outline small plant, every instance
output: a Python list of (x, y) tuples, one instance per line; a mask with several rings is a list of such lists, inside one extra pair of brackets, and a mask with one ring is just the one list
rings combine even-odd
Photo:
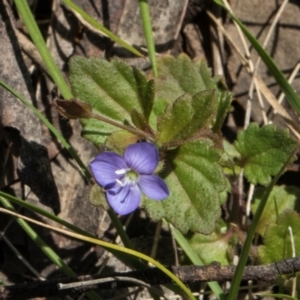
[[(102, 151), (86, 167), (75, 151), (39, 111), (4, 83), (0, 83), (30, 108), (41, 119), (73, 157), (92, 184), (89, 196), (90, 202), (107, 210), (116, 229), (125, 247), (97, 240), (79, 228), (13, 196), (0, 192), (0, 202), (11, 212), (15, 209), (3, 197), (53, 220), (78, 233), (66, 232), (60, 229), (54, 229), (70, 236), (84, 240), (101, 246), (134, 268), (145, 268), (142, 259), (156, 266), (183, 290), (191, 299), (195, 299), (190, 290), (171, 272), (157, 261), (132, 249), (131, 243), (115, 213), (123, 216), (142, 208), (153, 222), (163, 222), (171, 228), (178, 243), (185, 253), (183, 260), (196, 265), (207, 265), (215, 261), (223, 265), (231, 265), (233, 254), (241, 246), (239, 260), (227, 299), (235, 300), (244, 268), (249, 258), (255, 263), (268, 264), (300, 255), (299, 229), (300, 225), (300, 188), (275, 184), (288, 165), (296, 159), (298, 143), (287, 131), (270, 124), (261, 127), (254, 123), (238, 131), (237, 136), (233, 142), (227, 141), (222, 132), (222, 126), (232, 108), (233, 97), (220, 77), (211, 75), (211, 71), (203, 60), (192, 61), (185, 53), (175, 57), (166, 54), (156, 59), (147, 1), (139, 1), (152, 71), (144, 72), (117, 58), (111, 60), (73, 56), (69, 63), (68, 86), (51, 56), (28, 6), (26, 1), (15, 0), (15, 4), (33, 41), (42, 57), (49, 74), (57, 86), (64, 100), (53, 101), (59, 112), (66, 118), (79, 118), (82, 126), (81, 135)], [(234, 192), (234, 186), (238, 178), (255, 188), (250, 208), (252, 215), (246, 217), (252, 224), (231, 224), (231, 216), (224, 217), (227, 201)], [(300, 114), (300, 99), (270, 57), (238, 19), (231, 15), (248, 38), (268, 67), (296, 113)], [(89, 25), (101, 30), (114, 41), (136, 55), (144, 57), (140, 52), (110, 32), (70, 0), (62, 0), (67, 7), (81, 16)], [(77, 276), (35, 233), (24, 220), (18, 219), (20, 225), (57, 266), (69, 277)], [(208, 282), (209, 286), (218, 299), (224, 298), (225, 293), (216, 282)], [(91, 299), (99, 299), (98, 295), (92, 292), (86, 295)], [(296, 287), (299, 291), (299, 279), (297, 274)], [(279, 285), (289, 288), (281, 279)], [(253, 242), (254, 235), (259, 241), (258, 245)], [(223, 2), (215, 0), (222, 7)]]
[[(237, 177), (242, 169), (246, 178), (253, 184), (268, 185), (272, 176), (276, 175), (298, 145), (284, 130), (278, 130), (272, 124), (261, 128), (252, 123), (246, 130), (240, 130), (236, 141), (230, 146), (224, 148), (221, 127), (226, 115), (231, 109), (232, 96), (226, 89), (220, 78), (212, 77), (209, 70), (203, 61), (192, 62), (187, 56), (181, 55), (177, 58), (167, 56), (158, 60), (158, 77), (147, 79), (146, 75), (118, 59), (109, 62), (103, 59), (75, 57), (71, 60), (69, 78), (72, 90), (76, 100), (90, 106), (82, 121), (82, 135), (98, 146), (105, 145), (111, 152), (103, 152), (90, 164), (96, 180), (106, 190), (106, 194), (100, 191), (117, 213), (126, 214), (137, 208), (140, 202), (140, 189), (144, 195), (141, 205), (155, 222), (164, 218), (185, 234), (190, 231), (208, 235), (214, 231), (216, 222), (220, 220), (220, 208), (230, 190), (230, 183), (226, 173)], [(163, 167), (160, 174), (168, 186), (170, 193), (161, 179), (155, 175), (155, 185), (143, 186), (143, 181), (139, 174), (152, 174), (157, 166), (159, 158)], [(138, 151), (144, 156), (145, 164), (151, 164), (151, 170), (139, 170), (139, 165), (133, 165), (132, 158), (140, 159)], [(146, 146), (154, 149), (158, 148), (159, 152), (146, 150)], [(130, 203), (122, 207), (121, 202), (127, 203), (126, 194)], [(77, 113), (80, 118), (84, 113)], [(164, 200), (157, 202), (150, 199)], [(72, 110), (69, 105), (67, 112)], [(131, 196), (136, 191), (136, 197)], [(138, 187), (133, 189), (129, 185)]]

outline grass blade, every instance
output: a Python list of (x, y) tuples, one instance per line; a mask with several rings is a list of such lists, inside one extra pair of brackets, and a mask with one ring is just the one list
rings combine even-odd
[[(194, 265), (202, 266), (205, 265), (201, 259), (199, 257), (194, 251), (189, 244), (182, 234), (176, 228), (172, 227), (172, 230), (174, 234), (174, 236), (177, 242)], [(225, 299), (224, 296), (224, 292), (218, 283), (219, 282), (207, 282), (208, 285), (214, 294), (217, 298), (217, 299), (221, 300)], [(168, 224), (165, 219), (164, 222), (167, 226)]]
[[(26, 221), (20, 218), (15, 219), (17, 222), (26, 233), (33, 241), (56, 266), (68, 277), (71, 278), (77, 278), (76, 274), (48, 245), (44, 242)], [(13, 207), (9, 201), (4, 198), (0, 196), (0, 202), (1, 202), (3, 206), (12, 211), (15, 211), (14, 207)], [(101, 300), (101, 298), (93, 291), (88, 291), (90, 292), (86, 292), (86, 296), (91, 300)]]
[(47, 71), (65, 99), (72, 99), (72, 94), (61, 72), (55, 63), (41, 33), (33, 16), (27, 1), (25, 0), (14, 0), (15, 4), (20, 15), (30, 35), (32, 40), (41, 56), (43, 61), (45, 64)]
[(247, 235), (239, 260), (227, 298), (229, 300), (234, 300), (238, 298), (237, 296), (244, 268), (246, 265), (248, 258), (250, 249), (257, 225), (260, 219), (268, 199), (271, 192), (277, 181), (282, 174), (289, 163), (295, 154), (296, 148), (291, 154), (281, 169), (271, 182), (267, 187), (266, 191), (265, 191), (257, 209), (255, 213), (251, 224), (247, 233)]
[(141, 15), (144, 33), (145, 38), (149, 56), (153, 71), (155, 78), (157, 75), (157, 66), (155, 48), (155, 44), (153, 36), (151, 21), (149, 9), (149, 6), (147, 0), (139, 0), (139, 4)]
[(71, 1), (72, 0), (62, 0), (63, 3), (72, 10), (79, 14), (87, 23), (104, 34), (104, 35), (108, 37), (112, 40), (132, 53), (140, 57), (145, 57), (144, 55), (135, 48), (117, 36), (107, 29), (88, 14), (78, 6)]
[(38, 225), (66, 235), (74, 238), (101, 246), (109, 249), (114, 250), (128, 254), (144, 260), (154, 265), (174, 281), (186, 294), (190, 299), (196, 300), (195, 298), (189, 289), (181, 280), (165, 267), (153, 258), (146, 255), (137, 251), (120, 246), (107, 242), (103, 241), (99, 239), (88, 236), (83, 235), (69, 231), (53, 227), (43, 223), (15, 213), (7, 210), (5, 213), (10, 214), (23, 219)]

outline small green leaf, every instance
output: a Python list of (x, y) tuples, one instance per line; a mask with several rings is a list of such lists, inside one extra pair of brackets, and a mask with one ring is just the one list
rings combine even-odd
[[(97, 58), (87, 58), (76, 56), (71, 59), (69, 81), (75, 98), (91, 105), (94, 112), (100, 115), (123, 124), (131, 124), (131, 113), (133, 109), (144, 115), (147, 120), (152, 108), (153, 98), (153, 82), (147, 82), (143, 74), (119, 59), (114, 59), (110, 62), (106, 60)], [(95, 119), (82, 120), (83, 130), (83, 135), (95, 144), (102, 144), (108, 135), (117, 129), (113, 126)]]
[(212, 78), (211, 71), (203, 60), (199, 60), (194, 64), (186, 54), (182, 54), (175, 58), (172, 56), (162, 56), (158, 61), (158, 76), (155, 80), (156, 84), (156, 98), (160, 98), (167, 99), (172, 102), (184, 94), (187, 93), (192, 96), (201, 91), (216, 88), (219, 80), (219, 78)]
[[(230, 253), (229, 255), (230, 248), (230, 244), (235, 244), (236, 237), (233, 235), (233, 231), (230, 231), (223, 233), (219, 230), (215, 230), (212, 234), (208, 235), (204, 235), (196, 233), (192, 234), (193, 235), (189, 234), (187, 238), (189, 243), (192, 248), (197, 254), (202, 261), (206, 264), (208, 264), (216, 261), (222, 265), (227, 265), (231, 264)], [(222, 227), (227, 231), (225, 224), (224, 223)], [(220, 227), (221, 224), (218, 224), (218, 229), (222, 229)]]
[(244, 168), (245, 176), (251, 183), (256, 184), (267, 185), (271, 180), (271, 176), (277, 174), (282, 166), (291, 154), (296, 148), (297, 144), (295, 140), (290, 137), (286, 130), (276, 129), (273, 125), (269, 125), (259, 128), (257, 124), (251, 123), (247, 129), (239, 132), (237, 140), (235, 143), (236, 150), (241, 154), (240, 166)]
[(193, 113), (193, 109), (191, 103), (193, 98), (189, 94), (185, 94), (177, 99), (174, 103), (169, 105), (166, 109), (165, 113), (162, 117), (158, 119), (158, 124), (157, 126), (158, 130), (158, 134), (157, 139), (159, 144), (161, 145), (174, 139), (175, 136), (191, 121)]
[(207, 91), (199, 92), (192, 97), (188, 94), (185, 94), (177, 99), (174, 103), (169, 104), (165, 111), (164, 115), (159, 118), (157, 126), (158, 130), (158, 134), (157, 138), (158, 144), (162, 144), (174, 141), (184, 140), (189, 138), (202, 128), (208, 128), (214, 118), (217, 103), (216, 90), (205, 90)]
[(156, 201), (144, 199), (143, 203), (150, 217), (156, 221), (165, 218), (184, 234), (189, 230), (204, 234), (210, 234), (214, 229), (216, 221), (220, 218), (220, 203), (222, 200), (221, 194), (226, 188), (226, 180), (221, 168), (218, 164), (220, 157), (219, 151), (215, 149), (213, 143), (209, 140), (198, 140), (186, 144), (174, 150), (167, 151), (166, 156), (166, 167), (162, 174), (170, 190), (170, 195), (166, 200), (160, 201)]
[(124, 130), (119, 130), (114, 132), (107, 138), (105, 142), (105, 146), (113, 151), (123, 155), (125, 149), (130, 145), (136, 143), (139, 139), (140, 137), (129, 132)]
[[(272, 191), (267, 201), (265, 208), (257, 226), (256, 231), (259, 235), (263, 236), (267, 227), (276, 223), (277, 218), (279, 214), (283, 213), (287, 209), (291, 210), (295, 210), (300, 212), (300, 189), (296, 187), (292, 186), (275, 186)], [(260, 188), (255, 191), (253, 198), (252, 207), (252, 211), (254, 214), (259, 204), (260, 199), (265, 191), (265, 188)]]
[(279, 215), (276, 224), (267, 227), (263, 240), (264, 245), (259, 247), (258, 251), (260, 260), (264, 264), (272, 263), (274, 262), (289, 258), (293, 256), (291, 237), (289, 229), (290, 227), (295, 243), (295, 247), (296, 257), (300, 257), (300, 216), (294, 211), (290, 211), (288, 210)]
[(138, 128), (144, 131), (148, 132), (152, 132), (152, 130), (147, 121), (144, 115), (139, 112), (135, 109), (131, 111), (131, 119), (133, 124)]
[(134, 74), (137, 85), (137, 93), (139, 101), (140, 102), (143, 109), (143, 112), (146, 120), (148, 120), (153, 107), (155, 92), (154, 82), (153, 80), (147, 81), (147, 80), (143, 72), (142, 72), (138, 69), (134, 67), (133, 68), (133, 74)]
[(193, 96), (202, 91), (214, 89), (216, 92), (217, 104), (215, 108), (214, 115), (215, 124), (214, 124), (213, 129), (217, 132), (220, 128), (229, 110), (232, 99), (232, 95), (226, 89), (222, 81), (219, 77), (212, 77), (211, 71), (203, 60), (199, 60), (193, 63), (190, 58), (183, 53), (176, 58), (169, 56), (163, 56), (158, 61), (158, 76), (155, 80), (156, 86), (155, 98), (156, 98), (155, 102), (161, 102), (163, 99), (164, 102), (172, 103), (181, 96), (187, 93)]
[(226, 117), (228, 113), (228, 112), (232, 110), (231, 104), (232, 100), (232, 93), (225, 90), (221, 92), (218, 92), (218, 102), (217, 113), (215, 119), (215, 123), (213, 129), (216, 132), (218, 132), (221, 128)]
[(100, 186), (96, 184), (93, 184), (91, 188), (89, 194), (89, 201), (92, 205), (97, 206), (101, 206), (106, 210), (110, 209), (109, 208), (108, 201), (107, 203), (106, 197), (104, 192)]

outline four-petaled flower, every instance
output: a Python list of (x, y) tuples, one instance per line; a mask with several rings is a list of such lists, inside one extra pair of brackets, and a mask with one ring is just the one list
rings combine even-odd
[(127, 146), (123, 157), (113, 152), (104, 152), (99, 154), (90, 164), (91, 169), (97, 183), (105, 188), (107, 199), (111, 207), (119, 214), (124, 215), (132, 212), (139, 206), (143, 192), (149, 198), (155, 200), (162, 200), (169, 196), (169, 191), (165, 182), (159, 177), (153, 174), (159, 162), (159, 155), (156, 146), (147, 142), (141, 142)]

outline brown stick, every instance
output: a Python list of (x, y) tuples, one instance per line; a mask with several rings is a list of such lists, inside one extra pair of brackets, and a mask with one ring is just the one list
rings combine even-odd
[[(116, 289), (139, 285), (139, 282), (143, 282), (146, 285), (155, 285), (171, 283), (170, 278), (156, 268), (148, 268), (148, 269), (119, 273), (109, 274), (80, 276), (77, 280), (72, 279), (56, 280), (44, 282), (38, 282), (5, 286), (0, 287), (0, 299), (14, 299), (19, 300), (37, 297), (43, 297), (56, 296), (61, 297), (67, 294), (70, 295), (79, 292), (87, 291), (95, 289)], [(236, 266), (222, 266), (216, 262), (206, 266), (172, 266), (168, 269), (173, 272), (176, 276), (186, 283), (201, 281), (228, 281), (232, 280)], [(300, 258), (296, 257), (267, 265), (249, 266), (245, 267), (242, 279), (268, 282), (273, 283), (279, 275), (292, 274), (300, 270)], [(81, 286), (73, 287), (70, 289), (60, 289), (61, 286), (68, 283), (77, 283), (80, 282)], [(98, 282), (93, 281), (86, 284), (87, 281), (96, 280), (96, 278)], [(99, 284), (100, 279), (104, 279)]]

